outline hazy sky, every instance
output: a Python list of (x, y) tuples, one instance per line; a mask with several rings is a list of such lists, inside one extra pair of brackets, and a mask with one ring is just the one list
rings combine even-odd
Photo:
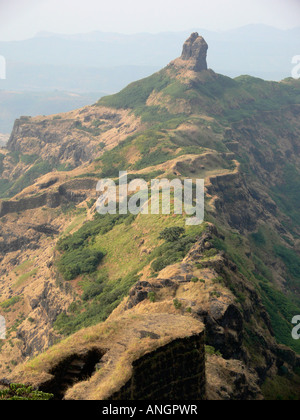
[(59, 33), (81, 33), (95, 31), (130, 33), (145, 32), (154, 33), (168, 31), (178, 31), (199, 28), (215, 30), (224, 30), (238, 27), (253, 23), (261, 23), (284, 29), (300, 26), (300, 0), (160, 0), (22, 0), (0, 0), (0, 40), (14, 40), (32, 37), (39, 31), (47, 31)]

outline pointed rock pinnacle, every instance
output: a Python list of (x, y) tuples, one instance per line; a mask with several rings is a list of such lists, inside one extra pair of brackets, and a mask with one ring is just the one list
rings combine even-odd
[(194, 70), (196, 72), (200, 72), (208, 69), (206, 60), (207, 56), (208, 46), (206, 42), (203, 37), (202, 37), (197, 33), (192, 33), (183, 46), (183, 51), (181, 57), (180, 57), (182, 61), (187, 61), (187, 66), (190, 70)]

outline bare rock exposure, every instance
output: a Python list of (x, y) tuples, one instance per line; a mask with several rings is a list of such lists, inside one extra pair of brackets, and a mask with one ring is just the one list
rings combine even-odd
[(190, 69), (199, 72), (207, 69), (207, 62), (206, 60), (207, 56), (208, 46), (206, 42), (203, 37), (199, 36), (200, 35), (196, 32), (191, 34), (191, 35), (183, 45), (183, 51), (181, 57), (182, 61), (190, 61), (191, 63)]
[(198, 73), (199, 73), (208, 69), (207, 62), (207, 57), (208, 45), (203, 37), (196, 32), (191, 34), (189, 38), (185, 42), (183, 46), (183, 50), (181, 56), (170, 63), (171, 66), (175, 66), (177, 68), (181, 68)]

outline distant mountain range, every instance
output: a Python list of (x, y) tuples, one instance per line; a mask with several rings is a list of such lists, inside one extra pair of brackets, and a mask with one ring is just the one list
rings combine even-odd
[[(45, 33), (41, 33), (29, 40), (13, 42), (0, 42), (0, 55), (6, 56), (8, 68), (7, 82), (0, 82), (6, 88), (27, 88), (47, 89), (51, 86), (66, 90), (75, 88), (79, 91), (90, 91), (94, 90), (108, 92), (115, 91), (136, 78), (152, 74), (153, 70), (158, 69), (167, 64), (172, 59), (180, 54), (183, 40), (190, 34), (189, 30), (184, 32), (126, 35), (122, 34), (94, 32), (88, 34), (74, 35), (61, 35)], [(291, 60), (293, 56), (300, 54), (300, 28), (285, 31), (262, 25), (250, 25), (239, 29), (222, 32), (213, 32), (202, 29), (194, 28), (204, 36), (210, 46), (208, 61), (209, 67), (223, 74), (233, 77), (246, 73), (258, 77), (277, 80), (290, 76), (291, 72)], [(120, 68), (125, 72), (120, 80)], [(109, 73), (114, 68), (114, 74)]]
[[(88, 34), (68, 35), (61, 35), (49, 33), (39, 33), (34, 38), (23, 41), (0, 42), (0, 54), (6, 58), (7, 66), (7, 80), (0, 80), (0, 90), (31, 92), (30, 101), (15, 95), (10, 116), (3, 116), (4, 111), (0, 109), (0, 132), (8, 133), (11, 129), (13, 120), (21, 115), (47, 113), (34, 96), (32, 92), (50, 92), (54, 90), (83, 93), (94, 92), (115, 93), (133, 81), (148, 76), (167, 64), (173, 58), (180, 55), (183, 40), (189, 35), (190, 31), (153, 34), (142, 33), (131, 35), (112, 33), (93, 32)], [(210, 46), (208, 57), (209, 67), (220, 73), (233, 77), (245, 74), (269, 80), (281, 80), (291, 75), (292, 65), (292, 57), (300, 54), (300, 28), (285, 31), (262, 25), (250, 25), (237, 29), (224, 32), (214, 32), (202, 29), (196, 30), (205, 37)], [(67, 108), (62, 108), (52, 100), (51, 113), (67, 111), (81, 105), (76, 102), (69, 101)]]

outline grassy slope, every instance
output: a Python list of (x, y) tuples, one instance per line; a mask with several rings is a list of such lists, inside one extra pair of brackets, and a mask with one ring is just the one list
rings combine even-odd
[[(135, 218), (131, 216), (125, 217), (111, 216), (101, 217), (97, 215), (94, 220), (86, 224), (73, 235), (61, 239), (58, 245), (62, 255), (58, 263), (58, 267), (63, 275), (71, 267), (78, 263), (78, 256), (77, 251), (82, 254), (87, 252), (102, 251), (105, 255), (104, 259), (99, 267), (94, 266), (90, 273), (83, 272), (77, 289), (81, 297), (76, 303), (72, 304), (67, 314), (60, 315), (55, 324), (56, 328), (63, 334), (71, 334), (81, 328), (103, 321), (118, 305), (134, 283), (138, 281), (143, 270), (148, 267), (151, 271), (150, 266), (153, 261), (159, 261), (159, 266), (166, 265), (179, 261), (184, 257), (194, 241), (195, 236), (202, 231), (202, 226), (187, 228), (185, 237), (175, 254), (173, 244), (168, 245), (159, 239), (160, 234), (165, 228), (177, 226), (184, 226), (184, 218), (180, 216), (160, 216), (140, 215)], [(102, 226), (102, 230), (98, 230), (99, 221)], [(70, 258), (66, 262), (64, 258), (67, 254)], [(75, 248), (76, 252), (73, 260), (71, 259)], [(68, 276), (65, 280), (71, 280)], [(85, 235), (88, 229), (89, 234)]]

